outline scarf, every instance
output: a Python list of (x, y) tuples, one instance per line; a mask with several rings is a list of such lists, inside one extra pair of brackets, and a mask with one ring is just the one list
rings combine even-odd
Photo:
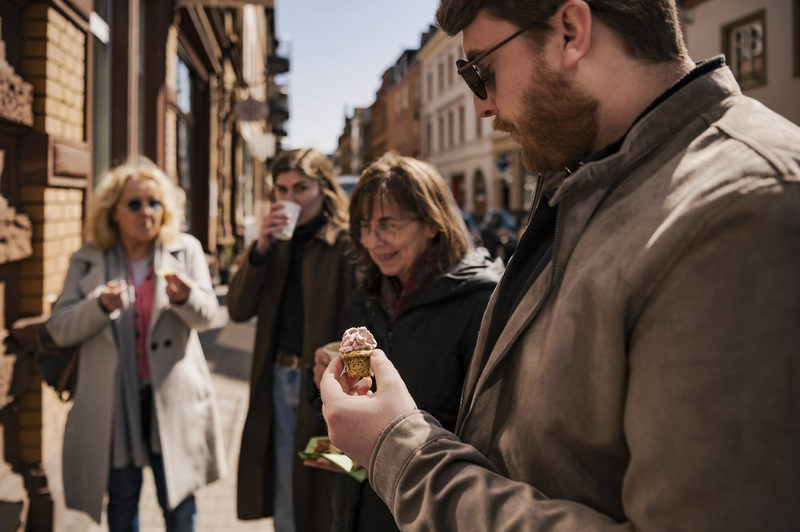
[(443, 275), (443, 270), (431, 251), (427, 251), (414, 262), (409, 279), (404, 284), (395, 276), (381, 276), (381, 306), (393, 324), (396, 320), (403, 306), (411, 294), (430, 285)]

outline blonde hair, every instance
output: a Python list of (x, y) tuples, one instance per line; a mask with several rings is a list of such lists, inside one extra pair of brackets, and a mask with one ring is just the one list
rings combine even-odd
[[(382, 203), (388, 203), (414, 216), (435, 231), (431, 251), (441, 270), (446, 272), (465, 256), (471, 247), (467, 229), (460, 212), (446, 183), (436, 168), (429, 163), (392, 152), (388, 152), (368, 166), (363, 172), (351, 194), (350, 203), (350, 214), (351, 230), (356, 231), (363, 221), (371, 218), (375, 199), (379, 198)], [(354, 233), (355, 257), (357, 271), (369, 290), (375, 289), (382, 274)]]
[[(272, 164), (270, 170), (273, 182), (279, 174), (294, 171), (298, 171), (309, 178), (318, 182), (324, 196), (323, 201), (323, 210), (332, 224), (340, 228), (346, 229), (348, 224), (348, 202), (347, 197), (334, 178), (333, 168), (327, 156), (318, 150), (311, 148), (304, 148), (285, 151), (278, 155)], [(272, 189), (272, 198), (274, 201), (274, 189)]]
[(108, 249), (119, 241), (120, 236), (117, 224), (113, 219), (114, 211), (122, 195), (125, 185), (130, 181), (149, 181), (155, 185), (154, 197), (161, 202), (163, 207), (163, 215), (157, 241), (167, 243), (174, 241), (182, 231), (185, 203), (185, 192), (173, 184), (169, 177), (154, 163), (144, 156), (137, 156), (108, 171), (94, 192), (90, 221), (90, 240), (103, 249)]

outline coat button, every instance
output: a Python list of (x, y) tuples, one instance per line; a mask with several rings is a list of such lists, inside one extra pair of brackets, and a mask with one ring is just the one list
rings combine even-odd
[(164, 347), (169, 348), (172, 344), (171, 339), (168, 339), (163, 342)]
[(156, 342), (152, 342), (150, 348), (151, 346), (151, 350), (156, 351), (158, 347), (158, 344)]

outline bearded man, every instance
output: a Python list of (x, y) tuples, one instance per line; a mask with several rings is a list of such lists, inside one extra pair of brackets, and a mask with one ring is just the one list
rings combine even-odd
[(531, 220), (487, 309), (465, 386), (455, 434), (444, 430), (432, 416), (419, 410), (385, 355), (378, 350), (371, 360), (378, 391), (367, 393), (370, 383), (340, 377), (341, 362), (332, 362), (322, 380), (323, 410), (333, 442), (369, 470), (369, 480), (404, 530), (703, 530), (800, 530), (796, 501), (800, 488), (800, 274), (800, 128), (743, 95), (722, 56), (695, 64), (687, 55), (673, 0), (442, 0), (436, 18), (451, 36), (462, 32), (465, 57), (456, 67), (475, 94), (476, 111), (521, 143), (525, 165), (541, 173)]

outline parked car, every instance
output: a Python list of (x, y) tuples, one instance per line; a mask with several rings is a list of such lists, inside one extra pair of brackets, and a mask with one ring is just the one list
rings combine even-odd
[(334, 178), (339, 185), (349, 197), (357, 182), (358, 182), (359, 176), (357, 175), (341, 175)]
[(506, 264), (517, 247), (518, 240), (518, 226), (517, 222), (509, 212), (503, 209), (495, 209), (485, 214), (480, 224), (480, 234), (483, 244), (489, 251), (492, 257), (501, 257)]
[(480, 229), (478, 225), (474, 220), (473, 216), (468, 212), (462, 210), (461, 213), (462, 218), (466, 226), (471, 238), (474, 245), (479, 246), (483, 245), (482, 240), (480, 234)]

